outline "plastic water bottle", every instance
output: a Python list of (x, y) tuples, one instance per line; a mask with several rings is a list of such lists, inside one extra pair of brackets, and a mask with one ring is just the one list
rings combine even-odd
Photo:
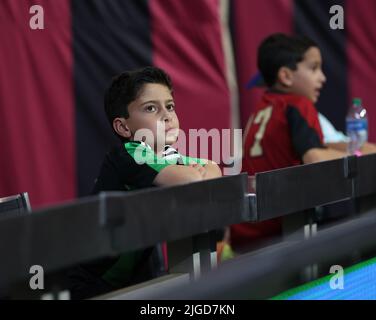
[(350, 139), (348, 146), (348, 153), (352, 155), (359, 153), (362, 146), (368, 139), (368, 122), (366, 110), (362, 105), (362, 102), (360, 98), (354, 98), (351, 106), (348, 112), (346, 119), (346, 127), (347, 135)]

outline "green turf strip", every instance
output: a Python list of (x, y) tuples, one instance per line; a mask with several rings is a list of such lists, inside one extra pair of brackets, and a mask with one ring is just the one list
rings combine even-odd
[[(286, 291), (277, 295), (277, 296), (270, 298), (270, 300), (284, 300), (288, 299), (293, 296), (302, 292), (313, 288), (314, 287), (319, 286), (325, 283), (329, 283), (330, 280), (333, 276), (333, 274), (330, 274), (324, 277), (308, 283)], [(376, 257), (369, 260), (360, 263), (350, 267), (344, 269), (344, 275), (354, 272), (360, 269), (370, 265), (376, 263)]]

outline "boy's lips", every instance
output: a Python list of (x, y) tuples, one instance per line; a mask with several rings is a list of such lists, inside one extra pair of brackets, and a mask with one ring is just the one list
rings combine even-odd
[(321, 89), (322, 88), (318, 88), (316, 90), (315, 88), (315, 93), (318, 97), (320, 95)]
[(176, 128), (168, 128), (170, 129), (166, 129), (165, 132), (169, 134), (177, 134), (178, 133), (178, 129)]

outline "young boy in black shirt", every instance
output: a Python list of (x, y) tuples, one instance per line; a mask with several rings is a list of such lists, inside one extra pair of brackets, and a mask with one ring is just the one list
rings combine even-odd
[[(188, 157), (180, 154), (172, 146), (177, 140), (179, 129), (179, 122), (175, 109), (172, 84), (168, 75), (161, 69), (154, 67), (147, 67), (139, 70), (122, 73), (114, 79), (105, 96), (105, 111), (111, 126), (121, 142), (106, 155), (92, 193), (96, 194), (102, 191), (125, 191), (151, 187), (176, 185), (214, 178), (222, 176), (219, 168), (214, 162), (202, 159)], [(105, 259), (83, 266), (79, 273), (74, 274), (74, 284), (71, 289), (73, 299), (86, 298), (152, 278), (163, 274), (165, 265), (161, 253), (161, 245), (143, 250), (124, 253), (118, 257)]]

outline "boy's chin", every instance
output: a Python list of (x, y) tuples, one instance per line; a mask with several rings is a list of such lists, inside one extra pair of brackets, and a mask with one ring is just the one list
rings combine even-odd
[(177, 142), (177, 138), (166, 138), (166, 143), (164, 144), (168, 145), (172, 145), (176, 143)]
[(165, 138), (165, 144), (167, 145), (171, 145), (177, 142), (178, 136), (175, 134), (167, 134)]
[(303, 93), (303, 96), (309, 99), (313, 104), (317, 103), (318, 99), (318, 96), (313, 95), (309, 95), (305, 94), (305, 96)]
[(312, 97), (311, 99), (313, 103), (317, 103), (320, 97), (321, 92), (315, 92)]
[(318, 97), (313, 97), (310, 99), (314, 104), (317, 103), (318, 99)]

